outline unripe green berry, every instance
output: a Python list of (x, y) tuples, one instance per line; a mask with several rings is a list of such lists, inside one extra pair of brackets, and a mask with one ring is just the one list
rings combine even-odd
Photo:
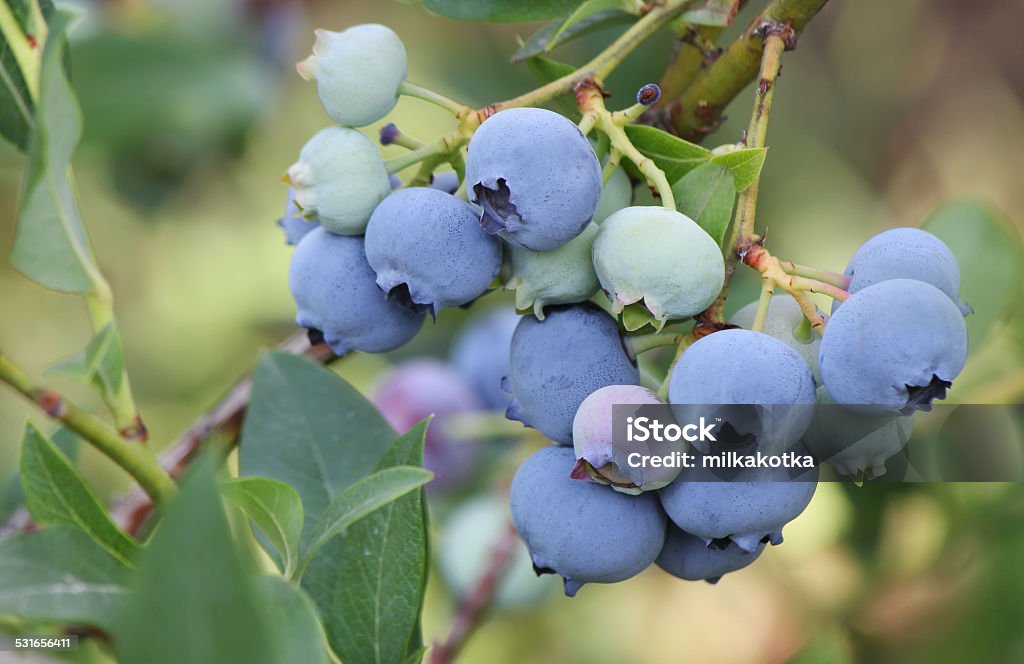
[(722, 289), (724, 281), (724, 260), (720, 249), (713, 239), (696, 223), (681, 213), (660, 207), (648, 206), (632, 206), (614, 213), (603, 222), (594, 244), (593, 257), (594, 266), (602, 287), (612, 301), (614, 313), (621, 313), (625, 306), (641, 301), (661, 326), (670, 319), (684, 319), (702, 312), (712, 303)]
[(373, 142), (359, 131), (342, 127), (330, 127), (319, 132), (311, 138), (301, 150), (299, 160), (288, 169), (287, 177), (295, 192), (295, 200), (306, 218), (318, 220), (324, 228), (333, 233), (345, 235), (359, 235), (364, 232), (370, 216), (376, 207), (390, 193), (390, 181), (381, 156)]
[(594, 240), (598, 233), (598, 226), (592, 222), (577, 236), (565, 244), (551, 251), (539, 252), (508, 244), (506, 254), (507, 258), (505, 288), (515, 291), (516, 306), (520, 310), (532, 308), (537, 320), (544, 320), (544, 307), (549, 305), (578, 303), (587, 300), (596, 293), (600, 286), (591, 259)]
[(633, 186), (625, 170), (621, 167), (616, 169), (608, 180), (603, 185), (601, 195), (593, 221), (599, 224), (609, 217), (613, 213), (631, 205), (633, 197)]
[(407, 75), (407, 59), (403, 42), (390, 28), (376, 24), (363, 24), (338, 32), (315, 30), (316, 39), (312, 55), (297, 64), (297, 70), (305, 80), (316, 80), (318, 94), (327, 113), (341, 125), (356, 127), (365, 126), (385, 116), (396, 105), (400, 85)]

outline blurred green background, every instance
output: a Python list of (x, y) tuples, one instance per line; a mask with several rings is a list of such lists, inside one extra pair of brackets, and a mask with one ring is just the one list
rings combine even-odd
[[(314, 26), (335, 29), (373, 20), (395, 28), (409, 50), (410, 79), (475, 106), (513, 96), (536, 85), (522, 65), (510, 65), (507, 58), (535, 27), (461, 24), (429, 15), (415, 4), (366, 0), (300, 3), (268, 1), (122, 0), (78, 3), (87, 13), (72, 37), (71, 72), (85, 115), (85, 139), (76, 156), (77, 184), (99, 262), (117, 293), (117, 311), (135, 392), (157, 448), (168, 443), (255, 362), (259, 352), (294, 331), (286, 278), (289, 253), (275, 224), (286, 195), (279, 178), (308, 137), (329, 123), (312, 86), (298, 79), (292, 64), (309, 53)], [(885, 227), (919, 224), (946, 200), (980, 201), (948, 210), (938, 224), (965, 267), (965, 298), (975, 307), (970, 361), (950, 397), (961, 402), (1019, 403), (1024, 395), (1024, 327), (1017, 309), (1024, 266), (1012, 244), (1024, 229), (1021, 147), (1024, 143), (1024, 4), (1017, 2), (833, 0), (802, 37), (797, 52), (786, 54), (771, 121), (758, 215), (773, 254), (840, 272), (858, 244)], [(852, 486), (823, 483), (806, 513), (786, 529), (786, 543), (716, 586), (677, 581), (654, 569), (625, 584), (586, 587), (574, 601), (554, 596), (541, 607), (499, 613), (469, 642), (464, 662), (575, 661), (614, 662), (949, 661), (1024, 661), (1024, 566), (1024, 490), (1016, 484)], [(0, 266), (0, 348), (38, 375), (54, 360), (80, 351), (90, 336), (81, 300), (42, 290), (2, 262)], [(454, 330), (469, 313), (447, 311), (409, 346), (390, 356), (354, 356), (336, 364), (338, 372), (363, 390), (396, 358), (445, 353)], [(609, 81), (611, 107), (627, 106), (640, 85), (659, 79), (672, 43), (663, 33), (644, 45)], [(0, 146), (0, 254), (10, 253), (23, 159), (7, 145)], [(50, 426), (5, 390), (0, 393), (0, 479), (13, 472), (25, 418)], [(406, 98), (387, 119), (415, 137), (430, 139), (453, 126), (445, 112)], [(453, 602), (435, 580), (424, 621), (428, 643), (445, 634)], [(83, 449), (82, 469), (109, 496), (126, 488), (125, 480), (109, 462)], [(735, 141), (748, 120), (752, 94), (743, 93), (707, 146)], [(589, 37), (557, 52), (560, 60), (582, 63), (617, 34), (613, 29)], [(757, 281), (747, 269), (734, 288), (730, 311), (756, 298)], [(54, 376), (49, 381), (83, 404), (100, 409), (89, 391)], [(726, 35), (735, 34), (761, 2), (752, 2)], [(495, 293), (484, 304), (509, 303), (509, 297)], [(364, 129), (374, 138), (381, 123)]]

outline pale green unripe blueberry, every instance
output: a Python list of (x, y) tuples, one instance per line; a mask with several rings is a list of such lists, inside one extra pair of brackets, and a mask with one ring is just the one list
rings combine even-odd
[[(796, 300), (786, 293), (778, 293), (771, 298), (762, 332), (783, 342), (795, 350), (812, 370), (816, 384), (821, 385), (818, 357), (821, 339), (805, 322), (805, 318)], [(755, 300), (737, 311), (728, 322), (745, 329), (751, 329), (759, 302)], [(814, 307), (818, 314), (823, 315), (819, 308)]]
[(319, 132), (310, 139), (301, 150), (299, 160), (288, 169), (287, 178), (295, 192), (295, 201), (302, 210), (305, 217), (318, 220), (324, 228), (333, 233), (345, 235), (359, 235), (364, 232), (370, 216), (379, 203), (390, 193), (390, 181), (381, 156), (373, 142), (359, 131), (342, 127), (330, 127)]
[(615, 170), (610, 178), (603, 185), (601, 195), (593, 221), (600, 224), (613, 213), (631, 205), (633, 197), (633, 188), (629, 178), (624, 169), (620, 167)]
[(587, 300), (597, 292), (600, 287), (591, 258), (594, 241), (598, 233), (598, 226), (592, 222), (576, 237), (559, 247), (548, 252), (539, 252), (512, 245), (507, 245), (507, 276), (505, 280), (505, 288), (515, 291), (516, 309), (523, 310), (532, 308), (537, 320), (544, 320), (544, 307), (549, 305), (578, 303)]
[(386, 115), (396, 105), (400, 85), (407, 75), (407, 58), (403, 42), (390, 28), (376, 24), (366, 24), (352, 27), (341, 32), (317, 30), (312, 55), (297, 64), (297, 70), (304, 79), (316, 81), (318, 95), (327, 113), (341, 125), (359, 127), (375, 122)]
[(684, 319), (704, 311), (716, 298), (724, 285), (724, 260), (720, 249), (713, 239), (696, 223), (681, 213), (656, 206), (632, 206), (615, 212), (602, 223), (593, 248), (593, 261), (601, 286), (611, 299), (614, 313), (620, 313), (625, 306), (641, 301), (661, 326), (670, 319)]

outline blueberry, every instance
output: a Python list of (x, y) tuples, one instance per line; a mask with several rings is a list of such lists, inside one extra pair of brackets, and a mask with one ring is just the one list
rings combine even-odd
[(598, 231), (597, 225), (591, 222), (582, 233), (560, 247), (547, 252), (539, 252), (510, 245), (506, 251), (507, 259), (505, 287), (515, 291), (516, 308), (520, 310), (532, 309), (535, 316), (540, 320), (544, 320), (544, 306), (579, 303), (591, 298), (600, 288), (591, 258), (593, 243)]
[(277, 222), (283, 231), (288, 245), (295, 245), (309, 232), (318, 227), (319, 224), (315, 221), (308, 220), (302, 217), (301, 212), (295, 202), (295, 196), (293, 187), (289, 187), (287, 197), (284, 214)]
[(289, 168), (287, 176), (295, 191), (295, 201), (307, 217), (316, 219), (327, 231), (347, 235), (359, 235), (363, 233), (372, 212), (391, 190), (390, 181), (382, 159), (373, 142), (359, 131), (341, 127), (330, 127), (315, 134), (301, 150), (299, 160)]
[(428, 188), (411, 188), (396, 191), (386, 198), (373, 213), (366, 230), (366, 253), (369, 263), (376, 273), (378, 286), (391, 297), (399, 297), (418, 310), (429, 310), (436, 314), (442, 308), (467, 304), (483, 294), (495, 279), (501, 267), (501, 243), (479, 227), (473, 208), (465, 202), (441, 191)]
[[(812, 331), (809, 325), (805, 325), (805, 318), (797, 302), (789, 294), (781, 293), (773, 296), (770, 303), (762, 332), (781, 341), (795, 350), (811, 369), (817, 384), (821, 382), (818, 364), (818, 354), (820, 346), (820, 335)], [(756, 300), (741, 308), (730, 318), (729, 323), (747, 329), (752, 327), (758, 304)]]
[(501, 308), (481, 317), (473, 318), (455, 341), (450, 352), (451, 362), (471, 383), (489, 408), (503, 411), (509, 406), (510, 396), (501, 387), (502, 379), (509, 374), (509, 360), (512, 337), (520, 318), (512, 308)]
[(584, 583), (613, 583), (633, 577), (651, 564), (659, 554), (665, 539), (666, 520), (655, 494), (628, 496), (589, 482), (573, 480), (570, 476), (575, 460), (572, 450), (549, 446), (534, 453), (517, 470), (510, 489), (510, 503), (514, 525), (528, 548), (537, 573), (555, 573), (564, 578), (566, 595), (573, 597)]
[(471, 202), (479, 204), (484, 210), (481, 222), (485, 229), (516, 245), (537, 251), (548, 251), (564, 244), (581, 233), (594, 216), (601, 194), (601, 168), (590, 144), (575, 125), (563, 116), (548, 110), (532, 108), (514, 108), (497, 113), (482, 123), (469, 143), (466, 166), (466, 183)]
[[(870, 285), (892, 279), (912, 279), (928, 283), (945, 293), (958, 307), (964, 316), (971, 312), (971, 307), (959, 300), (960, 282), (960, 273), (957, 261), (947, 245), (934, 235), (921, 229), (904, 227), (887, 230), (871, 238), (857, 250), (844, 271), (851, 279), (848, 292), (855, 293)], [(834, 314), (843, 303), (836, 299), (831, 307)]]
[(819, 358), (822, 380), (832, 399), (850, 409), (867, 414), (907, 414), (915, 410), (928, 408), (933, 399), (942, 399), (966, 362), (968, 343), (966, 325), (959, 309), (945, 293), (925, 282), (907, 279), (892, 279), (866, 287), (851, 296), (828, 322), (821, 344)]
[(590, 304), (551, 308), (543, 322), (531, 315), (522, 317), (514, 334), (511, 347), (509, 375), (505, 385), (513, 398), (506, 412), (507, 416), (535, 428), (557, 444), (572, 445), (572, 422), (580, 405), (587, 396), (604, 386), (622, 384), (638, 384), (639, 376), (635, 361), (627, 351), (614, 319), (602, 310)]
[(704, 580), (713, 584), (718, 582), (723, 575), (743, 568), (754, 562), (764, 550), (765, 544), (760, 542), (753, 552), (745, 551), (731, 541), (723, 542), (724, 546), (710, 545), (700, 538), (690, 534), (670, 524), (664, 546), (656, 561), (658, 566), (675, 577), (691, 581)]
[(697, 224), (681, 213), (654, 206), (633, 206), (615, 212), (602, 223), (592, 251), (594, 266), (602, 287), (612, 301), (615, 313), (620, 313), (625, 306), (641, 301), (660, 324), (668, 320), (686, 318), (702, 312), (715, 300), (724, 285), (724, 262), (721, 250), (712, 238)]
[(453, 171), (444, 171), (446, 172), (433, 173), (429, 187), (446, 192), (444, 193), (453, 194), (458, 190), (460, 183), (458, 174)]
[(455, 440), (447, 433), (446, 427), (454, 415), (484, 410), (484, 404), (468, 381), (455, 369), (436, 359), (415, 359), (399, 364), (382, 378), (373, 392), (371, 400), (391, 426), (403, 434), (428, 416), (434, 416), (427, 429), (424, 451), (424, 465), (437, 476), (427, 487), (433, 489), (449, 489), (464, 483), (472, 477), (480, 459), (481, 447), (479, 441)]
[[(800, 471), (792, 469), (742, 469), (730, 480), (721, 479), (721, 470), (705, 468), (699, 456), (693, 467), (683, 469), (678, 478), (659, 492), (662, 504), (670, 519), (676, 526), (713, 546), (727, 546), (730, 541), (747, 553), (755, 553), (763, 543), (781, 544), (783, 526), (797, 517), (808, 505), (815, 491), (818, 473), (817, 468)], [(800, 455), (807, 452), (798, 448)], [(791, 477), (790, 472), (799, 473)]]
[[(462, 503), (442, 519), (440, 527), (440, 542), (436, 549), (440, 575), (456, 598), (467, 597), (480, 581), (488, 566), (496, 543), (503, 538), (511, 518), (508, 504), (504, 499), (493, 496), (479, 496)], [(522, 607), (538, 604), (547, 597), (555, 584), (555, 577), (535, 575), (527, 548), (517, 539), (494, 596), (494, 601), (497, 607)]]
[(663, 488), (678, 475), (679, 468), (637, 468), (629, 465), (628, 456), (630, 452), (663, 455), (677, 451), (674, 445), (667, 445), (667, 450), (654, 450), (640, 443), (626, 445), (621, 439), (616, 446), (613, 440), (613, 408), (620, 405), (619, 417), (624, 418), (641, 413), (644, 406), (662, 405), (656, 394), (646, 388), (634, 385), (612, 385), (598, 389), (587, 397), (578, 409), (573, 422), (573, 446), (578, 462), (573, 475), (579, 479), (588, 479), (597, 483), (611, 485), (614, 490), (634, 494)]
[(871, 480), (886, 473), (885, 462), (900, 451), (909, 439), (914, 425), (913, 416), (873, 416), (852, 412), (835, 404), (824, 387), (819, 387), (817, 391), (818, 406), (813, 419), (803, 438), (806, 447), (819, 461), (830, 464), (842, 475)]
[(290, 264), (289, 281), (292, 295), (298, 307), (297, 324), (319, 334), (337, 355), (343, 355), (352, 350), (368, 352), (383, 352), (395, 349), (412, 339), (422, 325), (423, 317), (387, 300), (375, 283), (375, 274), (366, 261), (363, 238), (335, 235), (319, 227), (306, 235), (297, 245)]
[(810, 368), (794, 350), (780, 341), (763, 333), (739, 329), (728, 329), (705, 336), (688, 347), (678, 360), (670, 375), (668, 394), (677, 422), (695, 422), (703, 415), (708, 421), (716, 415), (724, 420), (718, 428), (716, 442), (698, 441), (693, 444), (703, 452), (755, 447), (764, 453), (781, 453), (797, 441), (807, 428), (813, 415), (815, 399), (815, 384)]
[(359, 127), (372, 123), (386, 115), (396, 105), (400, 85), (407, 77), (407, 59), (403, 42), (390, 28), (376, 24), (356, 25), (341, 32), (317, 30), (313, 54), (296, 66), (303, 79), (316, 81), (318, 94), (327, 113), (341, 125)]

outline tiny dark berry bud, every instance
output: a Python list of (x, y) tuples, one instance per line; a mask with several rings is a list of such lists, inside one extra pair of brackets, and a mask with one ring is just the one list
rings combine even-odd
[(400, 136), (401, 132), (394, 123), (389, 123), (380, 129), (380, 141), (381, 145), (390, 145)]
[(658, 85), (652, 83), (645, 85), (638, 91), (636, 99), (638, 103), (646, 106), (650, 106), (658, 102), (661, 95), (661, 91)]

